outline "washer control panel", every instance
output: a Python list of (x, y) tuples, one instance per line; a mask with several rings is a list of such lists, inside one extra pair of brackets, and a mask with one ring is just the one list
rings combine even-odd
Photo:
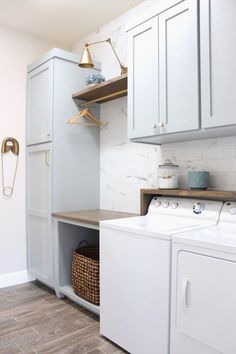
[[(148, 213), (149, 215), (154, 214), (179, 216), (184, 217), (204, 218), (209, 219), (217, 219), (218, 221), (219, 216), (223, 203), (219, 201), (199, 200), (186, 198), (182, 198), (158, 197), (158, 196), (153, 198), (149, 206)], [(236, 213), (236, 204), (235, 209), (231, 208), (231, 213)]]

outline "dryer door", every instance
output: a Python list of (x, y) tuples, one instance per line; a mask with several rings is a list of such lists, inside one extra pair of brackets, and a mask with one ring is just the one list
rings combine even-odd
[(176, 328), (178, 332), (193, 339), (218, 352), (232, 354), (236, 354), (236, 328), (235, 324), (236, 316), (236, 263), (215, 258), (182, 251), (178, 256), (177, 292), (176, 317)]

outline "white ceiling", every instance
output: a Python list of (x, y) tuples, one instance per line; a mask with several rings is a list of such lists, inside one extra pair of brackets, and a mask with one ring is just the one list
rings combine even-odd
[(46, 38), (56, 40), (71, 45), (115, 18), (126, 11), (143, 1), (144, 0), (0, 0), (0, 23), (12, 26), (15, 28), (27, 31)]

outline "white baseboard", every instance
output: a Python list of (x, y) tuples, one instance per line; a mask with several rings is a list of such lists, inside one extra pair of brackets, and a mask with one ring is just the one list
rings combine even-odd
[(30, 275), (27, 270), (23, 271), (17, 272), (2, 274), (0, 274), (0, 288), (2, 288), (15, 285), (29, 282), (35, 280), (35, 278)]

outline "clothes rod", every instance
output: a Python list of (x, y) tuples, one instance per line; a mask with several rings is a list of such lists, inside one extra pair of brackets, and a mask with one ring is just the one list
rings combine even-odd
[(105, 96), (100, 97), (93, 100), (81, 103), (79, 106), (85, 106), (91, 103), (94, 103), (105, 100), (109, 98), (115, 97), (120, 95), (121, 94), (126, 93), (129, 91), (126, 89), (119, 91), (115, 93), (110, 94)]

